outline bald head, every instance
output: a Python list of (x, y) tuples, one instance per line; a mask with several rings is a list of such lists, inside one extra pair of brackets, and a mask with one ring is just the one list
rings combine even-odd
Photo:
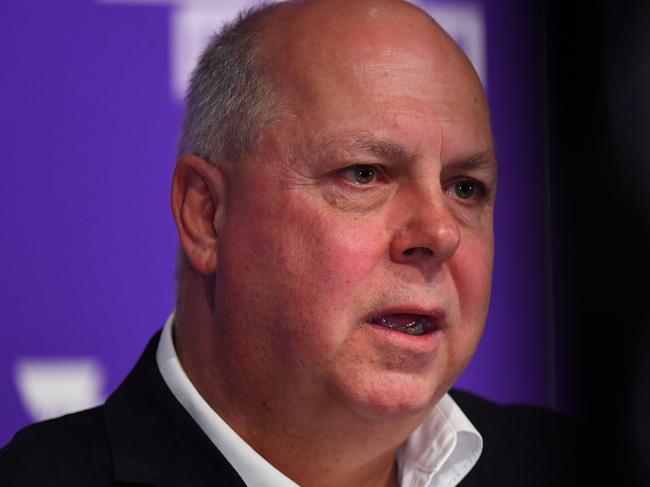
[(427, 13), (410, 3), (402, 0), (360, 0), (356, 1), (336, 0), (300, 0), (283, 2), (272, 12), (264, 26), (267, 36), (264, 43), (277, 53), (280, 58), (289, 59), (292, 53), (308, 50), (313, 54), (320, 53), (332, 55), (344, 46), (355, 49), (371, 46), (380, 47), (386, 43), (391, 44), (396, 43), (412, 47), (420, 40), (433, 45), (444, 44), (455, 47), (454, 43)]
[(399, 0), (361, 0), (352, 2), (344, 0), (304, 0), (283, 3), (264, 27), (264, 41), (260, 47), (266, 62), (273, 67), (269, 72), (279, 88), (285, 88), (283, 95), (293, 98), (313, 98), (315, 85), (335, 85), (341, 81), (364, 81), (371, 77), (382, 76), (386, 82), (382, 87), (389, 94), (400, 92), (404, 78), (401, 74), (414, 73), (427, 67), (432, 76), (430, 82), (440, 86), (453, 84), (471, 92), (487, 109), (479, 79), (466, 56), (442, 28), (425, 12), (410, 3)]
[[(360, 121), (348, 117), (337, 109), (355, 106), (364, 111), (363, 104), (371, 97), (379, 107), (403, 100), (400, 111), (407, 113), (408, 109), (424, 102), (435, 105), (441, 116), (448, 119), (476, 117), (488, 123), (488, 107), (479, 78), (466, 56), (444, 30), (426, 13), (410, 3), (399, 0), (304, 0), (279, 3), (258, 26), (261, 30), (259, 53), (264, 64), (267, 81), (278, 98), (282, 100), (283, 112), (273, 130), (266, 133), (301, 131), (293, 137), (306, 150), (317, 142), (305, 136), (308, 132), (320, 137), (332, 128)], [(312, 123), (311, 132), (301, 129)]]
[[(193, 153), (214, 164), (224, 159), (238, 160), (255, 146), (264, 127), (286, 116), (299, 97), (310, 97), (309, 76), (336, 83), (344, 72), (363, 76), (361, 62), (373, 57), (376, 68), (393, 60), (402, 61), (404, 71), (423, 60), (435, 64), (438, 72), (451, 74), (455, 83), (467, 85), (487, 110), (480, 83), (470, 63), (459, 48), (430, 16), (412, 4), (399, 0), (297, 0), (258, 6), (244, 13), (215, 36), (203, 54), (194, 72), (186, 98), (186, 114), (180, 139), (179, 156)], [(397, 77), (394, 89), (399, 89), (401, 80)], [(339, 68), (328, 73), (327, 66)]]

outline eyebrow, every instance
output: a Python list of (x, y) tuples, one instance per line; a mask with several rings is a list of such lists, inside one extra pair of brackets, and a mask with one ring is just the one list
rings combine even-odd
[[(369, 132), (341, 139), (332, 140), (326, 145), (335, 145), (340, 148), (342, 146), (346, 150), (359, 150), (364, 152), (371, 153), (381, 158), (400, 162), (411, 163), (417, 160), (420, 156), (419, 154), (398, 143), (388, 139), (384, 139), (377, 137)], [(453, 160), (447, 165), (447, 169), (452, 169), (464, 171), (470, 171), (493, 167), (498, 173), (498, 165), (494, 150), (487, 150), (474, 153), (467, 156), (458, 158)]]
[(470, 171), (492, 166), (498, 169), (498, 164), (494, 152), (490, 150), (491, 151), (484, 151), (475, 153), (467, 157), (460, 158), (452, 161), (449, 165), (450, 166), (460, 170)]
[[(387, 139), (378, 138), (371, 134), (355, 135), (351, 140), (351, 146), (374, 154), (384, 159), (410, 163), (418, 159), (419, 155), (400, 144)], [(497, 161), (494, 152), (490, 150), (473, 153), (467, 157), (463, 157), (453, 160), (449, 165), (459, 170), (468, 171), (477, 170), (490, 167), (491, 166), (498, 167)]]
[(371, 135), (359, 135), (352, 138), (351, 144), (353, 148), (357, 148), (370, 153), (387, 160), (392, 160), (409, 163), (415, 161), (418, 157), (418, 155), (402, 145), (386, 139), (381, 139)]

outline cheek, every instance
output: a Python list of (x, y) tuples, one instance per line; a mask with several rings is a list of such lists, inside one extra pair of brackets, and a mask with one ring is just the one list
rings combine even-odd
[(322, 200), (313, 201), (308, 198), (301, 198), (290, 202), (279, 213), (279, 218), (269, 219), (266, 228), (261, 228), (257, 238), (267, 250), (266, 254), (273, 263), (281, 279), (291, 280), (296, 285), (310, 286), (332, 305), (332, 299), (347, 292), (367, 279), (385, 253), (386, 246), (384, 230), (380, 221), (368, 218), (359, 218), (337, 209), (323, 204)]
[[(382, 224), (375, 219), (356, 218), (338, 210), (319, 205), (308, 198), (276, 202), (274, 207), (250, 203), (232, 214), (224, 230), (222, 268), (240, 272), (238, 276), (228, 276), (228, 281), (235, 281), (235, 287), (247, 287), (239, 293), (253, 294), (257, 307), (285, 315), (288, 320), (301, 322), (326, 319), (341, 319), (359, 294), (365, 289), (369, 289), (373, 271), (385, 256), (387, 245)], [(266, 201), (275, 201), (269, 197)]]
[(318, 250), (316, 268), (312, 269), (321, 280), (319, 284), (325, 296), (342, 298), (348, 301), (353, 298), (357, 289), (372, 289), (369, 282), (377, 266), (385, 257), (387, 244), (382, 229), (371, 225), (365, 225), (353, 220), (325, 217), (316, 220), (310, 229), (312, 237), (309, 247)]
[(247, 274), (228, 279), (232, 284), (228, 300), (231, 311), (249, 317), (239, 325), (245, 329), (249, 322), (266, 324), (262, 334), (256, 331), (261, 349), (256, 352), (255, 360), (297, 372), (326, 366), (338, 353), (342, 344), (348, 340), (355, 323), (359, 318), (358, 303), (363, 303), (372, 284), (375, 268), (385, 252), (381, 251), (382, 232), (328, 211), (319, 211), (303, 203), (285, 207), (280, 215), (259, 221), (253, 225), (240, 221), (232, 233), (238, 241), (231, 241), (233, 270), (245, 268)]
[(489, 300), (492, 276), (493, 254), (494, 241), (490, 223), (478, 231), (465, 231), (461, 236), (461, 243), (453, 260), (452, 269), (453, 277), (457, 285), (459, 296), (461, 300), (461, 306), (469, 313), (477, 312), (479, 316), (470, 315), (464, 317), (470, 319), (478, 319), (486, 313), (481, 314), (487, 307)]
[(492, 269), (492, 244), (491, 235), (485, 235), (481, 237), (471, 236), (464, 238), (450, 267), (450, 271), (454, 280), (458, 302), (458, 313), (457, 326), (455, 332), (456, 339), (453, 344), (454, 352), (462, 361), (469, 360), (480, 339), (485, 323), (490, 296)]

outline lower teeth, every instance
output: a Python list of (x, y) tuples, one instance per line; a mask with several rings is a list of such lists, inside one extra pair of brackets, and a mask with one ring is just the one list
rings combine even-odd
[(386, 319), (382, 317), (381, 319), (375, 320), (377, 323), (387, 327), (406, 334), (419, 336), (425, 333), (423, 324), (420, 320), (414, 321), (405, 326), (399, 325)]
[(422, 325), (418, 324), (412, 327), (400, 327), (396, 328), (398, 331), (412, 335), (420, 335), (424, 334), (424, 329)]

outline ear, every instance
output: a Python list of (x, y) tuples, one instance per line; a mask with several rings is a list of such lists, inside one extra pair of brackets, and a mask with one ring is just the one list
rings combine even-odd
[(196, 156), (187, 155), (178, 160), (174, 173), (172, 191), (172, 208), (179, 235), (180, 243), (190, 265), (199, 273), (207, 276), (215, 274), (217, 268), (217, 245), (223, 212), (224, 192), (224, 181), (223, 176), (219, 168)]

